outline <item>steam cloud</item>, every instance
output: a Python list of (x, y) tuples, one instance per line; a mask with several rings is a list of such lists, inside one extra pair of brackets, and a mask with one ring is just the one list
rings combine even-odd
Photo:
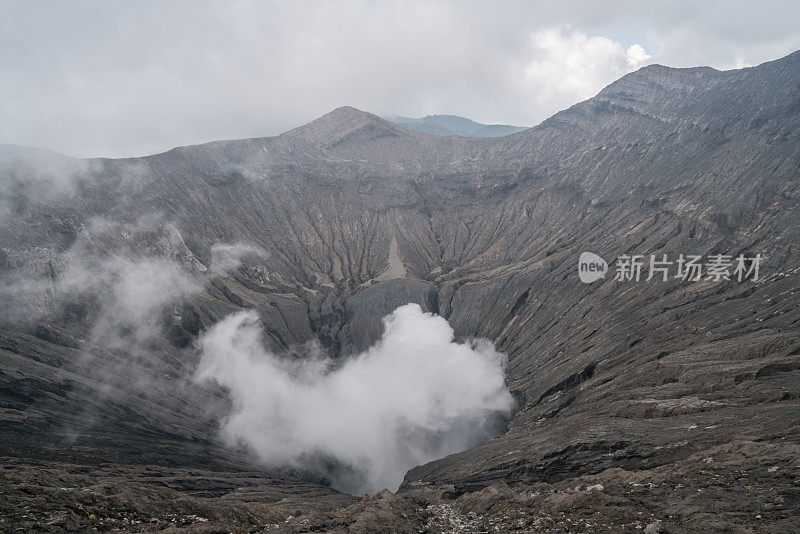
[(384, 318), (384, 336), (372, 347), (336, 366), (334, 361), (321, 355), (300, 359), (273, 354), (264, 347), (258, 316), (254, 311), (241, 311), (220, 321), (200, 338), (201, 360), (195, 376), (197, 382), (213, 381), (228, 390), (233, 402), (232, 412), (223, 423), (222, 433), (231, 445), (245, 445), (265, 464), (288, 466), (327, 478), (336, 488), (353, 493), (373, 492), (385, 487), (395, 491), (409, 468), (469, 448), (499, 432), (514, 404), (505, 384), (503, 370), (505, 359), (487, 340), (455, 343), (453, 330), (444, 318), (425, 313), (415, 304), (407, 304)]
[(214, 275), (224, 275), (239, 267), (243, 258), (249, 256), (253, 256), (262, 258), (266, 258), (266, 251), (259, 247), (245, 243), (234, 243), (230, 244), (218, 243), (211, 246), (211, 261), (209, 269)]
[[(132, 224), (121, 224), (98, 218), (91, 220), (79, 238), (65, 255), (65, 268), (59, 280), (59, 289), (65, 296), (93, 298), (99, 308), (92, 330), (92, 342), (107, 348), (122, 349), (129, 353), (138, 348), (147, 353), (146, 346), (155, 334), (159, 312), (168, 304), (201, 289), (201, 282), (197, 274), (203, 267), (187, 249), (177, 229), (162, 220), (159, 214), (151, 214)], [(103, 249), (116, 249), (114, 254), (103, 253)], [(122, 235), (122, 246), (116, 244)]]
[(199, 290), (201, 286), (174, 262), (156, 257), (131, 258), (127, 257), (102, 258), (90, 257), (82, 261), (71, 263), (64, 276), (61, 289), (70, 294), (90, 293), (100, 300), (101, 311), (93, 328), (95, 342), (109, 348), (127, 348), (129, 352), (135, 345), (143, 345), (153, 336), (158, 312), (169, 303), (183, 296)]

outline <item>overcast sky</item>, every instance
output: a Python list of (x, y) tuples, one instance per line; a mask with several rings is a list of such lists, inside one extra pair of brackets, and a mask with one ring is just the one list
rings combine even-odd
[(381, 115), (457, 114), (482, 122), (532, 126), (558, 111), (591, 96), (621, 75), (653, 62), (678, 67), (706, 65), (725, 69), (756, 65), (800, 49), (800, 4), (797, 0), (745, 2), (722, 1), (684, 2), (609, 1), (597, 2), (389, 2), (239, 2), (165, 1), (143, 2), (0, 0), (0, 142), (48, 148), (75, 156), (131, 156), (158, 152), (177, 146), (219, 139), (274, 135), (311, 120), (339, 106), (349, 105)]

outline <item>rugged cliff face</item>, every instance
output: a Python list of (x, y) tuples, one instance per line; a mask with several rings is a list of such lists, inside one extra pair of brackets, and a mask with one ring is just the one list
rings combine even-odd
[[(380, 337), (382, 316), (411, 301), (448, 319), (459, 338), (487, 337), (508, 356), (507, 381), (519, 405), (506, 433), (478, 447), (411, 470), (399, 492), (421, 504), (465, 496), (502, 481), (515, 487), (568, 484), (577, 477), (597, 476), (626, 489), (638, 472), (713, 485), (710, 463), (722, 460), (740, 475), (708, 497), (730, 521), (749, 523), (762, 514), (775, 527), (789, 527), (796, 498), (794, 454), (799, 429), (800, 347), (799, 336), (800, 52), (779, 60), (736, 72), (651, 66), (621, 78), (597, 95), (524, 132), (493, 139), (442, 138), (413, 132), (354, 108), (342, 108), (279, 137), (211, 143), (128, 160), (76, 160), (53, 154), (5, 146), (0, 227), (0, 268), (6, 288), (0, 344), (0, 421), (3, 455), (18, 463), (154, 465), (208, 469), (237, 479), (249, 460), (217, 446), (215, 420), (227, 407), (224, 393), (193, 388), (186, 380), (197, 362), (192, 340), (222, 317), (243, 307), (257, 310), (273, 347), (285, 350), (314, 339), (342, 359)], [(80, 283), (80, 291), (64, 296), (53, 288), (77, 259), (114, 258), (124, 252), (167, 260), (195, 280), (199, 289), (170, 297), (144, 321), (157, 336), (138, 336), (119, 300), (132, 295), (114, 293), (124, 269)], [(577, 279), (577, 260), (587, 250), (611, 261), (622, 255), (762, 255), (759, 281), (614, 281), (615, 263), (604, 280), (585, 285)], [(690, 495), (671, 481), (645, 495), (603, 494), (602, 503), (575, 505), (577, 510), (607, 509), (620, 499), (632, 499), (667, 523), (707, 519), (705, 510), (680, 505)], [(289, 484), (299, 497), (326, 493), (330, 506), (340, 506), (346, 497), (276, 474), (273, 487)], [(247, 243), (240, 266), (227, 269), (213, 265), (219, 243)], [(747, 471), (766, 476), (773, 493), (748, 489)], [(106, 300), (84, 290), (95, 285), (115, 297)], [(374, 506), (404, 507), (385, 495)], [(502, 502), (518, 502), (520, 494), (504, 491)]]

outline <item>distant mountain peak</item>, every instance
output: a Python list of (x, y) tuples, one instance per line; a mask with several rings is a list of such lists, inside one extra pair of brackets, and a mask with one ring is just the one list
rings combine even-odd
[(300, 138), (330, 146), (353, 140), (364, 140), (379, 137), (403, 135), (407, 132), (394, 124), (371, 113), (349, 106), (342, 106), (307, 124), (289, 131), (282, 135), (290, 137)]
[(478, 137), (500, 137), (528, 129), (524, 127), (506, 125), (484, 124), (476, 122), (470, 119), (454, 115), (442, 115), (436, 114), (418, 118), (412, 118), (400, 116), (385, 117), (392, 122), (412, 131), (441, 136)]
[(353, 120), (376, 121), (374, 120), (381, 121), (381, 118), (371, 113), (356, 108), (351, 106), (341, 106), (322, 116), (321, 119), (326, 118), (330, 120), (345, 121)]
[(374, 114), (349, 106), (341, 106), (300, 128), (305, 128), (309, 127), (318, 128), (335, 125), (340, 126), (353, 126), (367, 124), (380, 124), (391, 125), (390, 122)]

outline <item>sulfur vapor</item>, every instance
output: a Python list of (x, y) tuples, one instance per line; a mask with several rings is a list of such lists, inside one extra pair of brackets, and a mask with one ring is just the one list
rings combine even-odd
[(505, 359), (486, 339), (461, 343), (455, 342), (453, 330), (445, 319), (422, 311), (417, 304), (406, 304), (384, 318), (384, 336), (367, 350), (340, 363), (320, 354), (301, 359), (274, 354), (264, 347), (258, 315), (252, 310), (229, 315), (206, 332), (199, 341), (201, 359), (194, 380), (219, 384), (229, 392), (233, 408), (222, 424), (222, 433), (230, 445), (248, 447), (265, 465), (289, 467), (351, 493), (361, 494), (387, 488), (395, 491), (410, 468), (471, 447), (501, 432), (514, 403), (505, 384), (503, 370)]

